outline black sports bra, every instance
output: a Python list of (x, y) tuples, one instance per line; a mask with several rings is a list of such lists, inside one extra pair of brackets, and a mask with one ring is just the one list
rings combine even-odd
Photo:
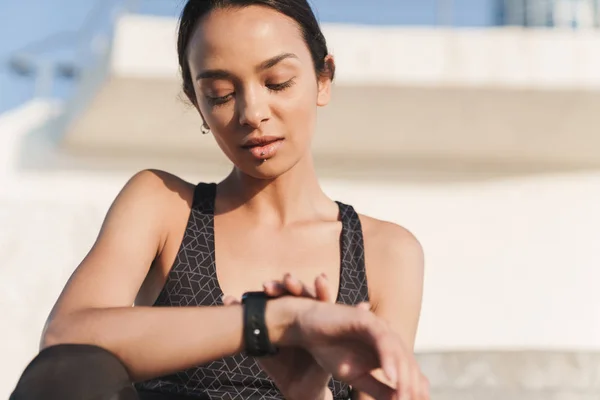
[[(196, 186), (192, 207), (183, 240), (165, 285), (153, 306), (221, 306), (223, 293), (218, 283), (215, 266), (214, 207), (216, 192), (216, 184), (207, 184), (201, 183)], [(263, 371), (255, 360), (243, 354), (239, 354), (170, 375), (150, 380), (136, 385), (139, 391), (187, 396), (209, 400), (280, 400), (284, 398), (275, 385)], [(340, 275), (340, 284), (337, 302), (349, 305), (355, 305), (369, 300), (365, 270), (363, 237), (361, 225), (358, 215), (352, 207), (338, 202), (342, 231), (340, 239), (341, 260)], [(332, 379), (329, 385), (336, 400), (345, 400), (351, 398), (350, 387), (346, 384)]]

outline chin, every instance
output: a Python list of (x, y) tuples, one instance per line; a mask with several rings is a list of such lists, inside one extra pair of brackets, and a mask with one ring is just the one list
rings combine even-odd
[(281, 159), (278, 160), (276, 156), (263, 162), (245, 163), (245, 165), (238, 165), (238, 169), (245, 174), (256, 179), (270, 180), (275, 179), (284, 174), (294, 167), (295, 163), (286, 162)]

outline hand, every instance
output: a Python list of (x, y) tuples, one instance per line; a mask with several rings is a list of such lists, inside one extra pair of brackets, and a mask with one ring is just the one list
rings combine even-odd
[[(321, 367), (307, 351), (300, 347), (281, 347), (277, 355), (263, 358), (257, 358), (257, 362), (276, 384), (286, 399), (332, 399), (333, 397), (327, 386), (332, 374), (324, 371)], [(314, 288), (309, 288), (297, 280), (286, 274), (283, 280), (266, 283), (263, 288), (270, 297), (280, 297), (286, 295), (290, 295), (302, 297), (308, 297), (320, 301), (329, 302), (334, 301), (328, 289), (326, 278), (323, 274), (315, 279)], [(222, 299), (225, 305), (240, 304), (239, 300), (231, 296), (226, 296)]]
[[(334, 377), (351, 385), (356, 389), (378, 399), (429, 400), (429, 391), (427, 379), (422, 375), (411, 351), (406, 349), (400, 337), (391, 330), (387, 323), (366, 310), (347, 306), (304, 300), (305, 304), (301, 306), (295, 305), (298, 310), (295, 326), (290, 333), (289, 343), (299, 345), (306, 349), (324, 370), (332, 373)], [(388, 380), (388, 386), (370, 374), (381, 367)]]

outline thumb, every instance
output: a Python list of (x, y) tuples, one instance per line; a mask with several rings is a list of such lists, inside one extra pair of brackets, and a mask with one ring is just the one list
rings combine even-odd
[(231, 305), (240, 304), (240, 300), (239, 302), (234, 296), (228, 295), (224, 295), (222, 301), (223, 299), (223, 304), (227, 306)]

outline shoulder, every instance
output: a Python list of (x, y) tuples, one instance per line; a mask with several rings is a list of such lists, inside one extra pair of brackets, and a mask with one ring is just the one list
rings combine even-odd
[(394, 223), (373, 218), (364, 215), (360, 215), (365, 246), (365, 260), (370, 296), (375, 307), (381, 302), (394, 297), (401, 291), (405, 293), (408, 288), (417, 295), (423, 283), (424, 267), (424, 251), (421, 244), (414, 234), (404, 227)]
[(144, 212), (149, 212), (156, 214), (173, 211), (172, 207), (178, 204), (191, 206), (193, 199), (195, 185), (188, 182), (179, 177), (164, 171), (152, 169), (147, 169), (138, 172), (129, 179), (118, 195), (113, 205), (120, 204), (135, 204), (135, 208), (139, 211)]
[(194, 185), (172, 174), (161, 170), (147, 169), (138, 172), (131, 177), (120, 191), (110, 208), (106, 221), (111, 221), (130, 224), (132, 223), (145, 225), (147, 228), (161, 232), (161, 237), (170, 227), (170, 221), (176, 219), (177, 215), (188, 213), (193, 201)]
[(371, 260), (387, 268), (393, 267), (397, 264), (399, 260), (409, 257), (423, 258), (423, 249), (421, 244), (414, 234), (404, 227), (388, 221), (381, 220), (364, 215), (360, 215), (361, 224), (363, 229), (363, 234), (365, 245), (365, 251)]
[(193, 196), (194, 185), (173, 174), (164, 171), (153, 169), (147, 169), (138, 172), (130, 178), (121, 192), (135, 197), (142, 196), (146, 199), (159, 201), (174, 197), (177, 195), (185, 197)]
[(145, 252), (154, 256), (161, 253), (171, 233), (188, 218), (193, 199), (194, 189), (193, 185), (174, 175), (163, 171), (149, 169), (138, 172), (130, 178), (113, 201), (106, 215), (93, 249), (94, 254), (99, 252), (106, 255), (100, 249), (105, 249), (110, 254), (115, 253), (116, 249), (125, 247), (134, 248), (141, 253), (141, 248), (145, 246)]

